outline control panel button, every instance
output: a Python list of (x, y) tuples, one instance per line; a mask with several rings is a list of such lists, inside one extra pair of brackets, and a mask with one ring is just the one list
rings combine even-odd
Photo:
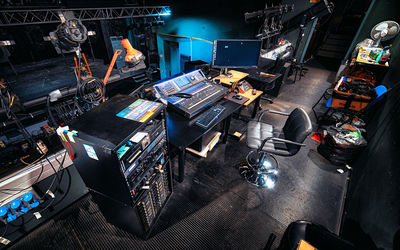
[(7, 214), (8, 210), (8, 207), (4, 206), (1, 206), (0, 209), (0, 215), (1, 217)]
[(22, 197), (23, 201), (28, 202), (32, 200), (33, 196), (34, 195), (30, 192), (25, 193)]
[(10, 202), (10, 207), (13, 209), (17, 209), (21, 204), (21, 200), (17, 199)]

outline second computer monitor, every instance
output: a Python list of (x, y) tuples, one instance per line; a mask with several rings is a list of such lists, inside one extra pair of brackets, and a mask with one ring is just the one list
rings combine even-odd
[(213, 47), (212, 66), (216, 68), (244, 68), (257, 67), (260, 54), (261, 46), (261, 40), (235, 40), (231, 39), (229, 40), (214, 40)]

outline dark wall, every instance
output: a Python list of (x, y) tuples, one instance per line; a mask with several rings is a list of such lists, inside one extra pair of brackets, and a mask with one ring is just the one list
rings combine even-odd
[(357, 33), (353, 40), (352, 44), (349, 48), (350, 52), (347, 52), (347, 55), (350, 55), (352, 51), (356, 44), (362, 41), (366, 38), (371, 38), (370, 35), (371, 29), (378, 23), (382, 21), (389, 20), (395, 20), (399, 21), (400, 17), (399, 10), (400, 6), (400, 2), (396, 0), (375, 0), (371, 2), (370, 11), (367, 16), (365, 16), (362, 24), (361, 24)]
[[(245, 3), (241, 1), (217, 0), (212, 0), (195, 1), (191, 0), (189, 1), (175, 1), (171, 2), (172, 15), (165, 19), (165, 25), (159, 28), (157, 37), (158, 53), (160, 57), (160, 66), (161, 78), (165, 78), (183, 71), (184, 62), (190, 60), (201, 60), (210, 63), (212, 55), (212, 41), (218, 39), (254, 39), (261, 24), (257, 23), (246, 24), (244, 18), (244, 13), (259, 10), (265, 7), (266, 0), (249, 1)], [(271, 1), (267, 1), (271, 5)]]
[[(393, 41), (392, 58), (390, 62), (390, 68), (383, 82), (390, 89), (386, 102), (380, 104), (370, 118), (367, 129), (369, 145), (353, 167), (353, 173), (350, 188), (346, 219), (356, 221), (378, 246), (387, 249), (391, 249), (395, 234), (400, 228), (400, 112), (400, 35)], [(360, 33), (359, 40), (363, 40), (363, 36), (369, 36), (369, 30), (377, 23), (384, 20), (394, 20), (399, 19), (398, 11), (400, 7), (398, 0), (378, 0), (375, 5), (373, 10), (367, 19)]]

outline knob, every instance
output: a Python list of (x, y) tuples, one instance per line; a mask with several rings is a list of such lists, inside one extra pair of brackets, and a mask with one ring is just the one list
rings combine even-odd
[(1, 206), (0, 209), (0, 217), (1, 217), (7, 214), (8, 210), (8, 207), (4, 206)]
[(22, 200), (26, 202), (28, 202), (32, 200), (33, 196), (34, 195), (30, 192), (25, 193), (22, 197)]
[(13, 209), (17, 209), (21, 204), (21, 200), (17, 199), (14, 200), (10, 202), (10, 207)]

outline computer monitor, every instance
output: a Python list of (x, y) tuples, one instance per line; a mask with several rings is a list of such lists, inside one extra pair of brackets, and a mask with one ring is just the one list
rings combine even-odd
[(213, 46), (212, 63), (212, 67), (219, 68), (244, 68), (257, 67), (260, 54), (261, 46), (261, 40), (242, 40), (233, 39), (229, 40), (214, 40)]

